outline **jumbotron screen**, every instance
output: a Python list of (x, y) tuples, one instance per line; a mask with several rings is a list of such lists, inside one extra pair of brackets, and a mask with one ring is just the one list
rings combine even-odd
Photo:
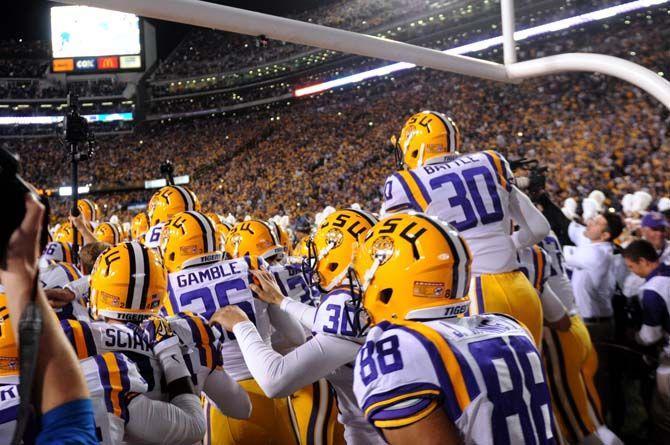
[(143, 68), (141, 27), (140, 18), (136, 15), (86, 6), (61, 6), (51, 8), (51, 35), (53, 59), (52, 64), (53, 72), (84, 73), (135, 70)]

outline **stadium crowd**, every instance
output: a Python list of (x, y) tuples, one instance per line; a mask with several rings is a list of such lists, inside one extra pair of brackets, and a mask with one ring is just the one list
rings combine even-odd
[[(190, 174), (194, 191), (223, 212), (269, 216), (282, 212), (293, 216), (312, 215), (324, 206), (320, 196), (329, 196), (333, 205), (345, 205), (357, 201), (367, 208), (377, 209), (383, 178), (393, 166), (387, 142), (411, 112), (426, 108), (444, 111), (460, 124), (466, 149), (495, 148), (511, 158), (522, 157), (537, 158), (550, 169), (549, 191), (558, 199), (585, 197), (593, 189), (603, 190), (616, 208), (625, 193), (646, 189), (657, 198), (670, 194), (670, 179), (662, 166), (669, 153), (668, 112), (645, 93), (625, 83), (597, 74), (573, 74), (534, 80), (515, 87), (427, 70), (417, 70), (354, 86), (346, 91), (324, 93), (313, 97), (225, 115), (218, 114), (195, 119), (167, 120), (145, 123), (129, 135), (101, 138), (97, 159), (82, 167), (82, 182), (117, 186), (159, 177), (158, 165), (168, 157), (175, 164), (176, 174)], [(558, 53), (568, 48), (607, 53), (636, 61), (658, 72), (669, 72), (668, 16), (662, 11), (651, 20), (644, 18), (610, 33), (565, 32), (561, 40), (548, 39), (541, 45), (521, 45), (520, 59)], [(68, 171), (66, 166), (55, 176), (54, 165), (62, 164), (63, 155), (54, 140), (7, 141), (6, 145), (23, 155), (27, 176), (36, 183), (53, 188), (67, 183)], [(121, 212), (129, 204), (148, 200), (148, 192), (101, 198), (111, 212)]]

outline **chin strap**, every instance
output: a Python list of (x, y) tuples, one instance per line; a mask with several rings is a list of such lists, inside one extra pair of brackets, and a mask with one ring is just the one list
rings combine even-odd
[(42, 331), (43, 323), (41, 311), (35, 303), (38, 285), (38, 274), (35, 274), (31, 294), (31, 298), (26, 307), (19, 323), (19, 362), (20, 366), (19, 387), (20, 402), (18, 412), (16, 428), (12, 440), (12, 445), (18, 445), (22, 443), (24, 433), (33, 412), (32, 405), (32, 395), (39, 351), (39, 342)]

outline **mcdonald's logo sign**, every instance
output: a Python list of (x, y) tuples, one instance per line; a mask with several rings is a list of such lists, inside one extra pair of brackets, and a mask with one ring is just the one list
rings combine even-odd
[(97, 60), (97, 66), (99, 70), (103, 70), (118, 69), (119, 67), (119, 60), (117, 56), (110, 57), (99, 57)]

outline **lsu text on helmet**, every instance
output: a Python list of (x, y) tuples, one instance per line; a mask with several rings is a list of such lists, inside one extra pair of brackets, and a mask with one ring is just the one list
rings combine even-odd
[(321, 289), (326, 292), (342, 284), (347, 277), (347, 273), (353, 259), (354, 253), (359, 243), (363, 242), (365, 234), (377, 221), (375, 217), (368, 213), (360, 210), (345, 209), (336, 211), (327, 216), (320, 224), (308, 245), (308, 266)]
[(461, 143), (460, 130), (453, 120), (441, 113), (432, 111), (422, 111), (410, 117), (403, 127), (399, 138), (392, 138), (396, 151), (396, 158), (399, 168), (413, 169), (430, 163), (443, 162), (459, 154)]

